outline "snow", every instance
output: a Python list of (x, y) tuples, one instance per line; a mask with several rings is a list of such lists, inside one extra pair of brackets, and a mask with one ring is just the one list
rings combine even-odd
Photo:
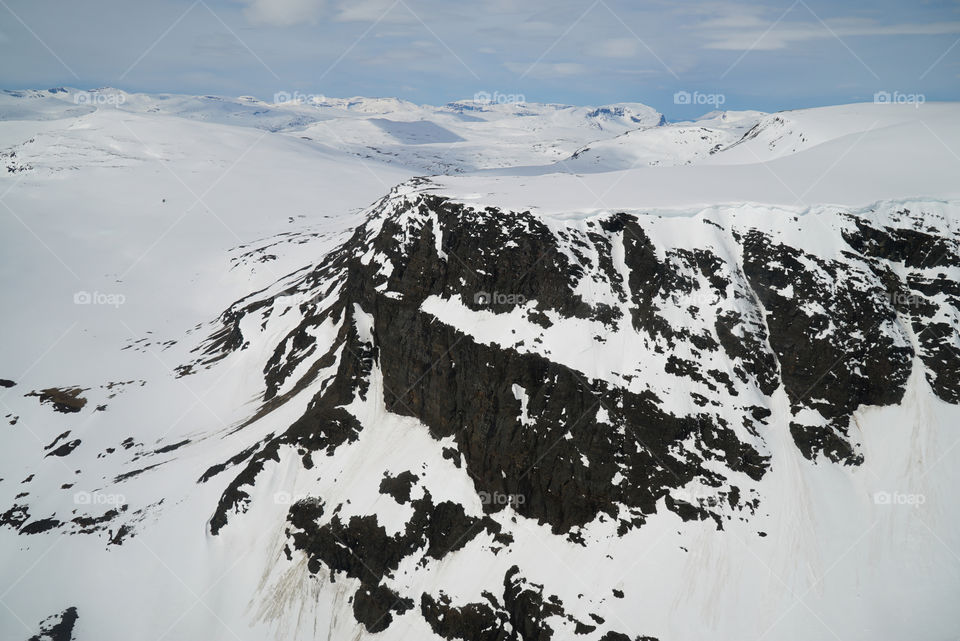
[(217, 123), (285, 133), (323, 149), (335, 149), (365, 159), (400, 165), (418, 174), (457, 173), (476, 169), (542, 163), (563, 159), (588, 142), (618, 135), (639, 127), (657, 126), (664, 117), (648, 106), (637, 103), (623, 103), (595, 108), (553, 104), (509, 104), (462, 101), (440, 106), (419, 105), (392, 98), (363, 98), (338, 99), (319, 96), (279, 96), (280, 102), (267, 102), (248, 97), (236, 98), (133, 93), (107, 87), (91, 91), (63, 88), (56, 90), (0, 93), (0, 120), (76, 117), (97, 110), (141, 114), (164, 115), (208, 123)]
[[(304, 560), (283, 561), (285, 497), (322, 497), (330, 506), (350, 499), (340, 516), (375, 513), (389, 533), (401, 530), (412, 510), (377, 491), (384, 474), (412, 470), (421, 477), (412, 494), (459, 502), (474, 517), (483, 513), (471, 477), (441, 454), (452, 443), (435, 440), (419, 421), (387, 412), (376, 367), (367, 399), (350, 408), (370, 429), (309, 471), (289, 447), (257, 477), (245, 514), (236, 515), (216, 538), (206, 526), (230, 473), (196, 484), (203, 472), (299, 418), (325, 375), (265, 419), (237, 429), (257, 409), (271, 348), (299, 322), (304, 293), (279, 298), (265, 328), (251, 318), (243, 336), (256, 339), (212, 368), (175, 378), (218, 314), (236, 301), (319, 261), (361, 222), (368, 205), (424, 169), (465, 173), (393, 190), (394, 198), (432, 190), (475, 205), (538, 213), (552, 230), (576, 229), (614, 210), (643, 214), (656, 247), (711, 247), (724, 258), (736, 251), (722, 232), (702, 221), (767, 231), (819, 257), (837, 257), (841, 247), (834, 215), (838, 209), (887, 221), (902, 207), (925, 212), (929, 222), (956, 232), (960, 214), (960, 104), (852, 105), (772, 114), (723, 112), (688, 123), (662, 124), (656, 111), (636, 104), (591, 116), (591, 107), (458, 104), (429, 108), (389, 99), (324, 100), (321, 104), (278, 106), (256, 100), (126, 94), (119, 106), (78, 104), (69, 92), (10, 92), (0, 95), (0, 147), (33, 169), (0, 174), (0, 270), (5, 296), (0, 376), (18, 384), (0, 391), (0, 410), (17, 415), (0, 451), (0, 498), (6, 507), (24, 490), (34, 518), (71, 515), (77, 491), (123, 496), (131, 511), (163, 502), (122, 546), (107, 546), (103, 536), (19, 535), (0, 528), (0, 555), (8, 582), (0, 638), (27, 638), (38, 621), (73, 604), (79, 608), (76, 638), (288, 639), (373, 638), (350, 616), (355, 580), (309, 575)], [(493, 516), (516, 541), (493, 557), (486, 533), (439, 562), (403, 564), (390, 581), (398, 588), (447, 592), (456, 604), (476, 601), (481, 590), (501, 591), (504, 572), (517, 563), (528, 580), (546, 584), (580, 620), (595, 612), (625, 632), (668, 640), (731, 639), (946, 639), (958, 634), (952, 606), (960, 587), (954, 550), (960, 549), (960, 510), (950, 491), (960, 484), (956, 430), (960, 409), (936, 399), (916, 362), (900, 406), (860, 408), (853, 417), (866, 464), (855, 468), (813, 463), (801, 457), (789, 434), (790, 402), (780, 389), (762, 444), (737, 425), (737, 435), (772, 457), (771, 472), (759, 483), (736, 479), (759, 494), (761, 508), (753, 518), (726, 520), (721, 534), (711, 522), (684, 522), (664, 508), (623, 538), (609, 519), (588, 524), (580, 547), (507, 509)], [(591, 321), (553, 316), (550, 330), (526, 320), (524, 313), (473, 312), (458, 298), (430, 298), (422, 310), (484, 342), (540, 352), (592, 378), (633, 386), (613, 372), (639, 372), (672, 410), (688, 392), (685, 381), (664, 373), (666, 355), (652, 355), (625, 323), (596, 343)], [(67, 384), (87, 388), (88, 408), (106, 403), (104, 412), (57, 414), (24, 393)], [(695, 322), (685, 316), (690, 300), (664, 301), (663, 314), (672, 321), (710, 325), (731, 299), (708, 302)], [(420, 639), (432, 635), (414, 608), (376, 639)], [(69, 458), (45, 457), (42, 447), (66, 430), (83, 442)], [(75, 304), (79, 292), (124, 296), (121, 305)], [(796, 233), (795, 215), (823, 222), (821, 236)], [(329, 322), (313, 330), (318, 346), (329, 344), (338, 329)], [(98, 457), (130, 435), (143, 446)], [(612, 245), (614, 266), (626, 277), (622, 241)], [(159, 463), (157, 470), (115, 483), (116, 475)], [(513, 386), (523, 421), (529, 421), (526, 392)], [(186, 438), (193, 442), (169, 454), (149, 453)], [(717, 489), (689, 486), (674, 495), (696, 497)], [(361, 338), (370, 333), (370, 319), (356, 307)], [(583, 288), (592, 301), (608, 300), (602, 287)], [(280, 388), (287, 392), (306, 370), (300, 368)], [(918, 341), (907, 322), (901, 340)], [(259, 263), (254, 248), (277, 257)], [(629, 599), (612, 598), (612, 587), (627, 591)], [(734, 145), (756, 123), (757, 135)]]
[(954, 178), (960, 166), (960, 106), (954, 103), (925, 103), (921, 108), (905, 105), (857, 105), (806, 110), (798, 113), (822, 136), (825, 131), (838, 134), (838, 127), (825, 124), (837, 116), (848, 126), (836, 136), (788, 155), (772, 157), (750, 141), (698, 163), (680, 166), (641, 166), (597, 173), (571, 173), (562, 165), (511, 169), (513, 176), (491, 173), (437, 178), (438, 191), (456, 196), (460, 201), (566, 217), (590, 215), (601, 211), (630, 210), (663, 215), (689, 215), (710, 206), (745, 204), (776, 206), (802, 216), (813, 205), (862, 207), (881, 200), (937, 199), (950, 200), (960, 197), (960, 186)]

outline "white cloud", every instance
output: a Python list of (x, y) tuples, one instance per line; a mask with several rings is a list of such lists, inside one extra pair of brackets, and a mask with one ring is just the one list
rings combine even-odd
[(616, 39), (608, 39), (593, 43), (585, 47), (585, 54), (606, 58), (630, 58), (635, 56), (638, 52), (640, 45), (639, 41), (634, 38), (620, 38)]
[(818, 22), (782, 24), (766, 32), (766, 28), (706, 29), (703, 36), (708, 40), (704, 47), (710, 49), (742, 51), (751, 49), (760, 50), (774, 50), (783, 49), (795, 43), (838, 37), (891, 36), (948, 35), (960, 34), (960, 22), (943, 22), (937, 23), (880, 25), (860, 20), (835, 20), (826, 22), (829, 28)]
[(244, 15), (251, 23), (259, 25), (284, 26), (289, 26), (305, 22), (312, 23), (316, 22), (324, 6), (324, 0), (245, 0), (249, 6), (244, 10)]
[(198, 38), (193, 45), (192, 50), (197, 56), (214, 57), (234, 57), (240, 55), (244, 55), (246, 51), (241, 42), (230, 34), (224, 33), (218, 34), (206, 34)]
[(339, 6), (339, 10), (336, 16), (336, 21), (353, 22), (408, 22), (414, 17), (410, 15), (409, 10), (402, 6), (395, 0), (353, 0), (346, 2), (342, 2)]
[(537, 78), (555, 78), (582, 74), (587, 70), (586, 66), (580, 63), (571, 62), (551, 63), (534, 63), (506, 62), (505, 65), (510, 71), (525, 76), (529, 76)]

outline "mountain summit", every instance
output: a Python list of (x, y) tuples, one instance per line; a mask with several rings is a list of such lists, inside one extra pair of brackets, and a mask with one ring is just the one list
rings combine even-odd
[(448, 640), (943, 639), (955, 634), (960, 505), (949, 496), (960, 479), (960, 290), (960, 189), (956, 181), (960, 104), (850, 105), (780, 113), (720, 112), (679, 124), (640, 104), (579, 107), (463, 101), (433, 108), (391, 99), (322, 99), (274, 104), (260, 100), (59, 90), (6, 92), (0, 96), (0, 144), (6, 310), (0, 393), (7, 432), (0, 476), (0, 548), (10, 585), (0, 601), (13, 616), (0, 618), (3, 639), (368, 639)]

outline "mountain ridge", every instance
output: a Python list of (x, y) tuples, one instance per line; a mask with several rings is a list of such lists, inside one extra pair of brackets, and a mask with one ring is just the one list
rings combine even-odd
[[(738, 638), (766, 630), (777, 639), (941, 639), (953, 632), (952, 599), (960, 584), (945, 549), (958, 542), (956, 425), (960, 395), (959, 199), (946, 145), (954, 141), (956, 105), (927, 104), (909, 111), (896, 105), (856, 105), (756, 117), (785, 122), (724, 152), (672, 167), (669, 137), (654, 167), (629, 155), (597, 172), (526, 163), (537, 151), (504, 153), (502, 169), (477, 171), (458, 164), (457, 142), (422, 143), (423, 129), (395, 130), (401, 154), (389, 162), (286, 132), (101, 106), (56, 121), (39, 105), (30, 120), (0, 120), (5, 249), (0, 261), (11, 303), (6, 311), (1, 397), (8, 433), (0, 482), (0, 537), (13, 585), (2, 600), (17, 617), (0, 617), (0, 634), (13, 639), (59, 629), (78, 639), (167, 634), (184, 638), (575, 639), (593, 640)], [(430, 147), (443, 148), (458, 175), (416, 176)], [(562, 123), (534, 133), (561, 152), (573, 146)], [(483, 152), (496, 157), (500, 138), (491, 137)]]

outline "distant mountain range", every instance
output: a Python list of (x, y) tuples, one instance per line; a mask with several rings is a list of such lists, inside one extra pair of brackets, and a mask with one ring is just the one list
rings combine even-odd
[(859, 104), (778, 113), (712, 112), (693, 122), (669, 123), (654, 109), (634, 103), (593, 107), (466, 101), (431, 108), (395, 99), (283, 95), (277, 104), (250, 98), (137, 94), (106, 88), (0, 92), (0, 272), (5, 304), (0, 345), (0, 401), (6, 434), (0, 457), (0, 554), (8, 584), (0, 594), (2, 639), (337, 639), (512, 641), (947, 639), (956, 637), (960, 504), (951, 495), (960, 482), (960, 156), (960, 104)]

